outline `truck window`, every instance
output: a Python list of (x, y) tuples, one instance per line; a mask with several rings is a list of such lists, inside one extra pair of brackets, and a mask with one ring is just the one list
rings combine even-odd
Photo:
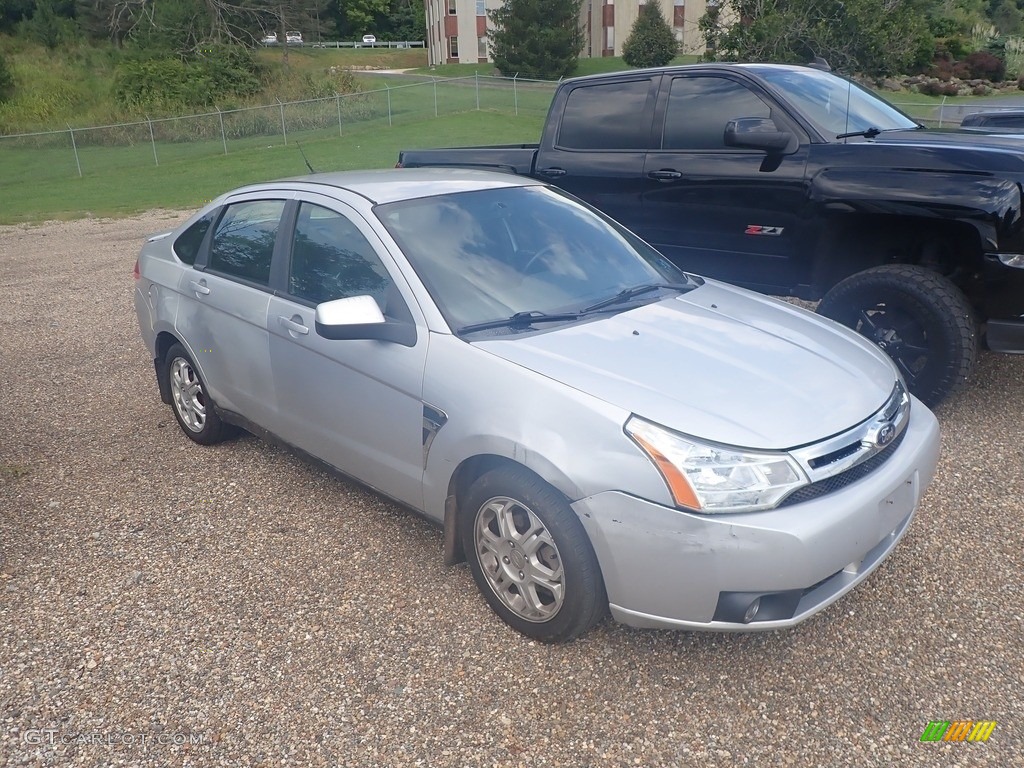
[(651, 80), (644, 80), (610, 83), (574, 88), (568, 96), (559, 132), (558, 143), (560, 148), (594, 150), (598, 149), (617, 150), (629, 150), (644, 149), (648, 147), (650, 123), (646, 118), (648, 97), (651, 89)]
[(733, 80), (720, 77), (696, 77), (677, 77), (672, 80), (662, 142), (662, 149), (677, 150), (725, 150), (724, 132), (728, 122), (737, 118), (748, 117), (771, 118), (770, 107), (746, 87)]

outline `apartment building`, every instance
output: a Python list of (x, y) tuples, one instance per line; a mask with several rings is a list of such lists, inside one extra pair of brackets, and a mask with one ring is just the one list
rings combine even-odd
[[(488, 24), (487, 11), (499, 7), (504, 0), (425, 0), (428, 59), (430, 65), (450, 63), (482, 63), (490, 60), (487, 37)], [(581, 24), (586, 34), (586, 44), (581, 55), (586, 57), (621, 56), (623, 45), (637, 18), (642, 0), (585, 0), (581, 12)], [(699, 20), (706, 11), (708, 0), (651, 0), (661, 5), (663, 16), (671, 25), (684, 53), (701, 54), (704, 50), (704, 42), (698, 27)]]

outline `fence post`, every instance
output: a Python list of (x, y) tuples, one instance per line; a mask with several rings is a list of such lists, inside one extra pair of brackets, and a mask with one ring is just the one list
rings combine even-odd
[(437, 87), (437, 78), (433, 76), (433, 94), (434, 100), (435, 118), (438, 117), (438, 110)]
[(149, 128), (154, 159), (155, 166), (159, 166), (157, 151), (155, 143), (155, 138), (153, 128), (152, 121), (147, 115), (146, 117)]
[(287, 146), (287, 136), (285, 119), (284, 108), (284, 104), (278, 99), (280, 111), (281, 124), (284, 143), (285, 146)]
[(939, 111), (938, 128), (942, 128), (943, 118), (943, 113), (944, 107), (946, 103), (947, 96), (944, 95), (940, 104)]
[(475, 73), (475, 80), (476, 102), (476, 110), (479, 111), (480, 109), (480, 97), (479, 78), (479, 74), (478, 69)]
[(392, 108), (390, 88), (388, 84), (385, 83), (387, 99), (388, 107), (388, 113), (389, 127), (393, 126), (392, 125)]
[(336, 94), (336, 99), (338, 119), (339, 131), (339, 136), (343, 136), (342, 129), (342, 113), (340, 103), (340, 94)]
[(517, 87), (517, 83), (518, 71), (513, 77), (513, 85), (514, 103), (514, 107), (515, 115), (518, 116), (518, 108)]
[(81, 178), (83, 174), (82, 173), (79, 156), (77, 150), (77, 145), (75, 140), (74, 133), (73, 129), (67, 123), (71, 139), (79, 177)]
[(222, 111), (217, 107), (218, 113), (220, 128), (222, 136), (222, 144), (225, 156), (228, 153), (226, 141), (226, 136)]

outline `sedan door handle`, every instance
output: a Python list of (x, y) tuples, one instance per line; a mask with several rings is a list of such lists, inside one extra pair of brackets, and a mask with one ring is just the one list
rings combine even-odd
[(208, 295), (212, 292), (207, 286), (204, 281), (197, 281), (192, 280), (190, 284), (194, 292), (201, 295)]
[(278, 320), (281, 325), (290, 332), (294, 334), (305, 335), (309, 334), (309, 328), (303, 324), (302, 318), (298, 315), (294, 315), (291, 319), (283, 316), (278, 316)]
[(682, 173), (678, 171), (669, 169), (652, 171), (647, 174), (649, 178), (660, 181), (672, 181), (682, 178)]
[(561, 168), (554, 167), (541, 169), (537, 171), (539, 174), (549, 178), (556, 178), (564, 176), (568, 173), (566, 170)]

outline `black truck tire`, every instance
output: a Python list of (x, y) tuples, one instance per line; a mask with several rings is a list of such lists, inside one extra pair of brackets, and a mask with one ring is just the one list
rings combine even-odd
[(826, 294), (817, 308), (818, 312), (860, 333), (887, 352), (896, 363), (912, 392), (928, 406), (935, 406), (962, 388), (974, 370), (977, 351), (977, 328), (972, 309), (965, 296), (950, 280), (928, 268), (914, 265), (894, 264), (864, 270), (841, 281)]

